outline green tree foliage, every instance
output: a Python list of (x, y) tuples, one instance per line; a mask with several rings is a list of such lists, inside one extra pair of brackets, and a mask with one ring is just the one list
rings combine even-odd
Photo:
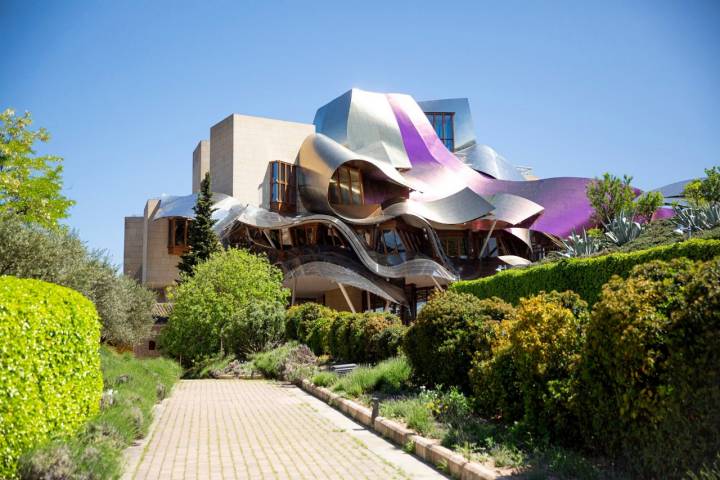
[(116, 274), (116, 269), (101, 252), (88, 250), (77, 236), (62, 229), (49, 230), (39, 226), (24, 223), (16, 215), (0, 215), (0, 275), (13, 275), (18, 277), (38, 279), (72, 288), (87, 296), (95, 304), (102, 323), (102, 340), (113, 345), (133, 345), (146, 338), (152, 326), (151, 308), (154, 301), (154, 294), (131, 278)]
[(714, 458), (718, 449), (720, 415), (720, 257), (702, 264), (695, 264), (686, 259), (677, 259), (670, 262), (652, 262), (635, 268), (626, 280), (615, 277), (604, 287), (600, 301), (595, 305), (587, 331), (587, 339), (581, 366), (582, 380), (577, 391), (579, 418), (584, 420), (583, 430), (589, 445), (625, 462), (633, 475), (651, 478), (679, 478), (689, 469), (695, 469)]
[(97, 413), (103, 386), (99, 354), (100, 326), (97, 313), (91, 302), (80, 294), (67, 288), (36, 280), (2, 276), (0, 280), (0, 386), (0, 478), (12, 478), (15, 474), (16, 464), (19, 456), (51, 437), (74, 433), (89, 418)]
[(496, 296), (516, 305), (521, 298), (535, 295), (542, 291), (562, 291), (571, 290), (579, 294), (582, 299), (591, 305), (595, 303), (604, 285), (614, 274), (626, 278), (633, 266), (658, 259), (665, 260), (680, 257), (685, 257), (695, 260), (708, 260), (720, 254), (720, 241), (712, 240), (694, 239), (670, 245), (655, 247), (628, 253), (616, 253), (590, 258), (566, 259), (551, 263), (520, 269), (513, 269), (501, 272), (495, 275), (475, 280), (454, 282), (450, 287), (452, 291), (470, 293), (481, 299)]
[(221, 248), (218, 238), (213, 229), (213, 225), (217, 222), (212, 218), (213, 208), (212, 193), (209, 173), (206, 173), (204, 178), (201, 182), (200, 189), (194, 209), (195, 217), (190, 223), (188, 229), (188, 251), (182, 255), (178, 268), (183, 274), (192, 275), (196, 265), (209, 259), (212, 254), (220, 250)]
[(489, 357), (496, 332), (496, 324), (510, 315), (513, 310), (512, 306), (498, 298), (482, 300), (468, 294), (449, 291), (435, 294), (424, 307), (405, 335), (403, 348), (419, 381), (429, 386), (441, 385), (456, 386), (469, 391), (468, 369), (473, 358), (479, 355)]
[(609, 173), (605, 173), (601, 179), (596, 179), (587, 185), (587, 197), (594, 210), (594, 221), (599, 225), (610, 222), (620, 213), (624, 211), (628, 212), (633, 210), (633, 200), (636, 195), (634, 190), (631, 185), (632, 177), (625, 175), (622, 179)]
[(664, 197), (660, 192), (645, 192), (636, 199), (634, 208), (636, 217), (638, 217), (639, 221), (650, 222), (654, 213), (663, 205)]
[(0, 213), (9, 213), (18, 216), (27, 222), (33, 222), (48, 228), (57, 228), (59, 220), (68, 216), (68, 210), (75, 203), (62, 195), (62, 158), (50, 155), (36, 156), (33, 146), (37, 142), (47, 142), (50, 136), (45, 129), (31, 130), (32, 119), (29, 111), (18, 117), (11, 108), (0, 113)]
[(181, 283), (171, 291), (174, 308), (167, 325), (161, 334), (160, 343), (167, 353), (181, 359), (187, 367), (205, 357), (223, 352), (235, 354), (238, 358), (246, 358), (249, 354), (261, 351), (281, 339), (284, 332), (284, 312), (289, 290), (282, 287), (282, 272), (270, 264), (265, 257), (237, 249), (230, 249), (213, 254), (208, 261), (196, 265), (193, 276), (181, 274)]
[(714, 166), (705, 170), (706, 178), (694, 180), (685, 186), (683, 194), (692, 207), (702, 207), (716, 203), (720, 203), (720, 167)]

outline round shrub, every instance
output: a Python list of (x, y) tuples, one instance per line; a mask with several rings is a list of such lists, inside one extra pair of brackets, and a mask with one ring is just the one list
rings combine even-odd
[(624, 460), (628, 469), (637, 476), (676, 478), (712, 459), (720, 443), (720, 325), (720, 259), (697, 265), (683, 258), (669, 262), (655, 262), (634, 268), (627, 280), (615, 277), (604, 288), (591, 316), (581, 370), (578, 408), (582, 415), (588, 444)]
[(404, 339), (403, 348), (418, 380), (422, 383), (431, 386), (442, 384), (448, 387), (457, 386), (468, 392), (469, 386), (468, 372), (472, 359), (477, 356), (489, 358), (495, 330), (494, 325), (509, 316), (513, 311), (512, 306), (497, 297), (481, 300), (473, 295), (448, 291), (434, 295), (419, 314), (417, 320), (408, 330)]
[(328, 343), (331, 355), (336, 359), (350, 360), (349, 354), (350, 350), (348, 336), (348, 332), (351, 327), (351, 323), (355, 314), (347, 312), (335, 312), (329, 330), (328, 339)]
[(9, 478), (15, 475), (17, 460), (24, 452), (39, 445), (52, 436), (74, 433), (87, 419), (98, 411), (103, 387), (99, 358), (100, 328), (97, 311), (91, 302), (79, 293), (67, 288), (41, 281), (4, 276), (0, 278), (0, 384), (0, 478)]
[(407, 330), (406, 326), (402, 325), (398, 318), (398, 323), (393, 323), (387, 326), (372, 336), (368, 353), (368, 357), (370, 361), (377, 361), (387, 359), (399, 355), (401, 348), (404, 336)]
[(329, 318), (332, 314), (332, 309), (319, 304), (310, 302), (291, 307), (287, 311), (285, 317), (285, 334), (288, 340), (297, 340), (305, 343), (316, 321), (322, 318)]
[(285, 306), (289, 291), (282, 287), (282, 272), (270, 264), (265, 256), (257, 255), (238, 249), (230, 249), (212, 255), (208, 261), (196, 265), (193, 276), (182, 275), (182, 283), (172, 291), (171, 296), (174, 303), (174, 309), (160, 337), (161, 346), (168, 353), (182, 360), (186, 366), (191, 366), (193, 362), (221, 352), (234, 354), (241, 359), (252, 353), (261, 351), (270, 345), (281, 340), (283, 335)]
[(324, 332), (327, 337), (326, 343), (329, 352), (335, 359), (359, 363), (374, 363), (397, 355), (405, 330), (398, 316), (388, 312), (370, 312), (360, 313), (336, 312), (328, 323), (324, 318), (317, 321), (314, 328), (318, 330), (318, 336)]
[(307, 335), (306, 342), (312, 351), (317, 355), (330, 354), (329, 337), (333, 318), (332, 313), (329, 312), (327, 316), (320, 317), (311, 326)]

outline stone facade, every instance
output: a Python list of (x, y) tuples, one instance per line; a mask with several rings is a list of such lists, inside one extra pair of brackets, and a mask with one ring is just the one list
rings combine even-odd
[(276, 120), (272, 119), (233, 114), (223, 120), (211, 128), (210, 141), (210, 171), (213, 191), (230, 195), (245, 203), (267, 209), (269, 205), (269, 162), (276, 160), (297, 164), (297, 155), (302, 142), (315, 131), (314, 125)]
[[(213, 191), (230, 195), (245, 203), (264, 208), (269, 208), (270, 161), (279, 160), (295, 165), (301, 144), (315, 129), (314, 125), (232, 114), (210, 128), (210, 140), (201, 140), (193, 151), (192, 162), (192, 192), (196, 193), (206, 172), (210, 172)], [(142, 217), (125, 217), (125, 244), (123, 272), (159, 292), (159, 301), (165, 301), (165, 289), (177, 279), (179, 255), (169, 253), (168, 242), (170, 220), (166, 218), (154, 218), (161, 199), (149, 199)], [(298, 198), (298, 209), (303, 209)], [(341, 297), (342, 305), (348, 306)]]
[(123, 274), (139, 281), (142, 281), (143, 250), (144, 217), (138, 216), (125, 217), (124, 234), (124, 255)]
[(209, 172), (210, 166), (210, 144), (208, 140), (201, 140), (198, 144), (193, 152), (192, 193), (197, 193), (200, 189), (200, 184), (206, 173)]

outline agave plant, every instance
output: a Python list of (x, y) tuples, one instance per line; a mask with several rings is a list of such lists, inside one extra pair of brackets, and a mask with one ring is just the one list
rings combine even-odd
[(578, 257), (587, 256), (600, 251), (603, 245), (601, 240), (596, 237), (590, 236), (585, 229), (580, 236), (574, 232), (565, 240), (561, 240), (561, 241), (565, 250), (559, 253), (565, 257)]
[(705, 207), (685, 207), (677, 205), (674, 207), (675, 215), (674, 219), (680, 233), (686, 233), (689, 237), (694, 233), (699, 231), (713, 228), (720, 225), (720, 204), (715, 203)]
[(605, 230), (605, 235), (610, 241), (619, 246), (627, 243), (638, 237), (642, 233), (643, 228), (641, 224), (633, 220), (633, 216), (622, 210), (619, 215), (614, 218), (610, 223), (604, 224)]

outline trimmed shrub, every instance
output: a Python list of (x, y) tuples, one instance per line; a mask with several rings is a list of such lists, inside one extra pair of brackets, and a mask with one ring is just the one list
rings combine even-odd
[(597, 301), (603, 286), (614, 274), (626, 278), (634, 266), (656, 260), (669, 260), (680, 257), (685, 257), (695, 260), (708, 260), (720, 254), (720, 241), (695, 239), (671, 245), (658, 247), (629, 253), (616, 253), (590, 258), (566, 259), (551, 263), (525, 268), (507, 270), (492, 276), (476, 280), (454, 282), (449, 289), (459, 293), (468, 293), (482, 299), (496, 296), (516, 305), (521, 298), (531, 296), (543, 291), (560, 291), (573, 290), (591, 306)]
[(123, 463), (123, 452), (131, 443), (147, 434), (152, 418), (152, 406), (166, 397), (181, 374), (181, 366), (168, 358), (137, 359), (129, 352), (119, 354), (103, 345), (100, 350), (104, 390), (100, 405), (100, 412), (89, 420), (75, 435), (60, 437), (29, 452), (21, 458), (19, 468), (20, 477), (24, 480), (75, 479), (116, 479), (122, 475)]
[(0, 278), (0, 382), (0, 478), (14, 477), (18, 458), (25, 452), (55, 435), (72, 434), (90, 417), (98, 411), (103, 385), (99, 358), (100, 327), (97, 311), (91, 302), (79, 293), (66, 288), (41, 281), (4, 276)]
[(282, 339), (284, 327), (283, 321), (288, 290), (282, 287), (282, 271), (270, 264), (264, 255), (256, 255), (243, 250), (233, 248), (212, 255), (208, 261), (198, 264), (195, 268), (193, 276), (181, 275), (183, 282), (171, 292), (174, 308), (167, 325), (160, 334), (160, 344), (167, 353), (182, 360), (186, 367), (215, 354), (233, 354), (239, 359), (244, 359), (250, 354), (258, 352), (278, 343)]
[(634, 268), (627, 280), (615, 277), (605, 287), (591, 315), (581, 369), (581, 383), (578, 390), (578, 416), (583, 420), (587, 443), (625, 462), (627, 468), (636, 476), (677, 478), (713, 459), (720, 444), (720, 326), (720, 257), (703, 264), (695, 264), (682, 258), (668, 262), (654, 262)]
[(509, 316), (513, 310), (512, 306), (498, 298), (481, 300), (469, 294), (448, 291), (435, 294), (423, 308), (414, 324), (409, 328), (404, 338), (403, 348), (418, 380), (423, 384), (430, 386), (440, 385), (457, 386), (467, 391), (469, 390), (468, 370), (473, 358), (481, 359), (491, 357), (493, 340), (496, 332), (496, 324)]
[(358, 363), (373, 363), (397, 355), (401, 344), (401, 340), (406, 330), (397, 316), (388, 312), (367, 312), (363, 313), (335, 312), (331, 319), (320, 317), (310, 330), (310, 334), (306, 341), (315, 346), (323, 346), (322, 353), (330, 353), (335, 359)]
[(349, 350), (350, 352), (348, 337), (348, 330), (355, 314), (348, 312), (336, 312), (333, 318), (329, 329), (328, 338), (328, 344), (330, 353), (334, 358), (339, 359), (350, 360)]
[(101, 251), (89, 251), (77, 236), (62, 229), (49, 231), (38, 226), (25, 224), (17, 216), (0, 215), (0, 273), (23, 278), (32, 278), (64, 286), (79, 291), (94, 303), (102, 324), (101, 341), (118, 346), (131, 346), (147, 338), (154, 322), (150, 312), (155, 299), (154, 294), (135, 280), (117, 273), (117, 269)]
[(497, 327), (492, 358), (476, 358), (469, 374), (480, 411), (491, 416), (500, 416), (507, 421), (522, 420), (533, 431), (545, 436), (554, 436), (566, 441), (577, 435), (577, 426), (571, 406), (577, 375), (577, 368), (584, 343), (584, 334), (589, 316), (586, 303), (575, 293), (569, 291), (562, 293), (555, 292), (545, 293), (522, 300), (509, 321), (503, 322)]
[(329, 336), (333, 320), (332, 314), (318, 318), (311, 327), (305, 339), (307, 344), (316, 355), (321, 355), (330, 354)]
[(507, 333), (503, 336), (498, 336), (496, 342), (492, 348), (493, 353), (491, 358), (480, 357), (475, 359), (469, 373), (470, 381), (478, 409), (483, 414), (489, 417), (501, 418), (506, 421), (512, 421), (521, 419), (524, 413), (523, 400), (520, 384), (508, 337), (511, 322), (502, 322), (502, 329)]
[(518, 387), (523, 400), (524, 420), (527, 426), (538, 433), (568, 441), (577, 435), (577, 423), (573, 417), (570, 403), (573, 397), (578, 366), (585, 339), (585, 331), (588, 321), (587, 305), (575, 292), (545, 293), (521, 301), (514, 316), (515, 321), (510, 332), (509, 346), (517, 377)]
[[(329, 318), (333, 315), (333, 310), (320, 304), (310, 302), (290, 307), (286, 312), (285, 317), (285, 335), (288, 340), (296, 340), (302, 342), (306, 341), (315, 323), (319, 320), (325, 318)], [(315, 352), (320, 355), (323, 352)]]

